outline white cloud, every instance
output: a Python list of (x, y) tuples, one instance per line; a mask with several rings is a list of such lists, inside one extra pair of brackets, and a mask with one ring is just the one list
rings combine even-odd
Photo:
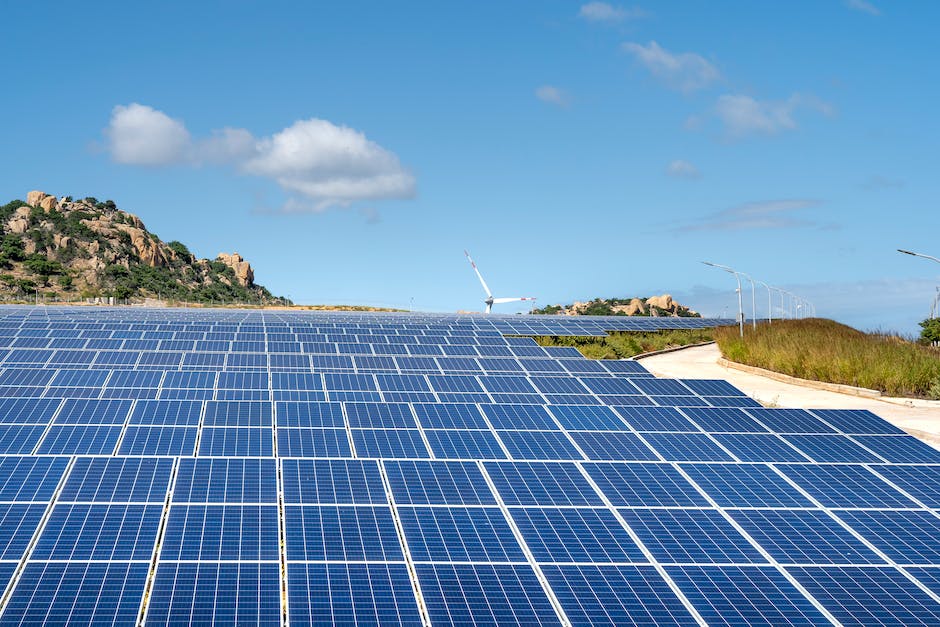
[(882, 13), (878, 8), (871, 3), (865, 0), (844, 0), (845, 6), (853, 10), (870, 14), (871, 15), (878, 16)]
[(727, 135), (734, 139), (753, 134), (773, 135), (783, 131), (796, 129), (798, 125), (793, 114), (799, 109), (810, 109), (830, 116), (834, 108), (814, 97), (796, 94), (784, 101), (758, 100), (750, 96), (737, 94), (726, 94), (719, 97), (714, 109), (715, 114), (724, 126)]
[(646, 12), (642, 9), (636, 7), (628, 8), (621, 7), (598, 1), (593, 1), (580, 6), (579, 17), (589, 21), (614, 23), (623, 21), (629, 19), (641, 18), (646, 16)]
[(541, 85), (535, 91), (535, 96), (541, 101), (563, 107), (569, 106), (570, 102), (570, 98), (566, 91), (554, 86), (548, 85)]
[(680, 160), (674, 160), (667, 165), (666, 172), (667, 175), (675, 178), (692, 179), (697, 179), (701, 177), (701, 173), (695, 165), (688, 161), (679, 159)]
[(144, 105), (133, 103), (127, 106), (119, 105), (113, 108), (109, 126), (105, 132), (108, 143), (108, 148), (114, 161), (125, 164), (155, 166), (176, 163), (187, 158), (191, 141), (189, 133), (182, 122), (171, 118), (162, 112)]
[(721, 231), (729, 231), (759, 229), (773, 229), (807, 227), (832, 228), (832, 225), (827, 225), (808, 219), (792, 215), (797, 211), (818, 206), (820, 201), (809, 199), (784, 199), (782, 200), (750, 202), (713, 213), (692, 224), (681, 226), (673, 230), (677, 232), (688, 232), (714, 230)]
[(651, 41), (647, 46), (629, 41), (621, 45), (628, 52), (654, 76), (669, 87), (686, 93), (702, 89), (720, 79), (721, 75), (718, 69), (703, 57), (695, 53), (673, 53), (663, 49), (656, 41)]
[(274, 180), (283, 189), (292, 195), (281, 209), (287, 212), (317, 212), (336, 206), (348, 206), (359, 201), (409, 198), (415, 196), (415, 178), (400, 162), (397, 156), (369, 139), (360, 131), (315, 118), (301, 120), (271, 136), (258, 138), (245, 129), (225, 128), (215, 131), (208, 138), (193, 140), (183, 123), (149, 107), (136, 104), (115, 107), (106, 134), (112, 159), (116, 162), (135, 165), (157, 165), (180, 164), (195, 166), (204, 163), (231, 165), (240, 172)]

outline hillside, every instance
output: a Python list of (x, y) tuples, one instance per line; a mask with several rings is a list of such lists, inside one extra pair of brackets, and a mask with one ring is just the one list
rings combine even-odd
[(532, 310), (531, 314), (581, 315), (632, 316), (675, 317), (702, 317), (699, 313), (674, 301), (669, 294), (642, 299), (638, 298), (613, 298), (605, 299), (597, 298), (590, 301), (582, 302), (577, 301), (569, 305), (552, 305), (539, 309)]
[(69, 197), (56, 198), (43, 192), (35, 191), (28, 193), (26, 201), (14, 200), (0, 207), (0, 298), (25, 298), (38, 291), (48, 298), (74, 299), (112, 296), (119, 299), (155, 297), (162, 299), (195, 302), (271, 302), (276, 300), (267, 289), (254, 283), (254, 273), (249, 263), (236, 254), (221, 254), (214, 260), (198, 259), (179, 241), (165, 242), (149, 231), (137, 216), (119, 209), (112, 200), (101, 202), (92, 197), (76, 200)]

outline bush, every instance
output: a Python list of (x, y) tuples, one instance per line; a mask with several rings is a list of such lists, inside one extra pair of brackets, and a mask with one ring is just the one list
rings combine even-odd
[(166, 244), (169, 249), (173, 250), (182, 260), (192, 261), (193, 257), (192, 253), (189, 250), (183, 243), (174, 240)]
[(24, 266), (31, 272), (37, 275), (49, 277), (48, 276), (62, 273), (64, 269), (60, 263), (48, 260), (45, 255), (37, 253), (29, 256), (24, 262)]
[(15, 261), (21, 261), (24, 257), (24, 249), (22, 241), (19, 235), (13, 234), (11, 233), (4, 236), (1, 244), (0, 242), (0, 254), (1, 254), (8, 259)]

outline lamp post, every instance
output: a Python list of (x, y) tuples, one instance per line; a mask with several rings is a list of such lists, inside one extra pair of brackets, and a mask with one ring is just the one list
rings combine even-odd
[(740, 273), (745, 277), (746, 277), (751, 284), (752, 300), (752, 328), (756, 328), (756, 321), (757, 317), (756, 312), (756, 291), (755, 282), (751, 276), (745, 273)]
[[(913, 252), (908, 250), (900, 249), (896, 249), (901, 253), (934, 261), (940, 264), (940, 258), (920, 253)], [(931, 308), (931, 318), (935, 317), (934, 316), (935, 309), (937, 305), (937, 298), (940, 298), (940, 292), (938, 292), (938, 297), (934, 299)]]
[(768, 324), (772, 324), (772, 303), (771, 296), (772, 298), (771, 289), (773, 288), (766, 283), (762, 281), (756, 281), (763, 285), (767, 289), (768, 297)]
[(740, 335), (743, 339), (744, 333), (744, 324), (743, 301), (741, 283), (739, 273), (729, 267), (705, 261), (702, 261), (703, 264), (720, 269), (734, 275), (737, 281), (737, 286), (738, 302), (739, 308), (738, 313), (739, 329)]

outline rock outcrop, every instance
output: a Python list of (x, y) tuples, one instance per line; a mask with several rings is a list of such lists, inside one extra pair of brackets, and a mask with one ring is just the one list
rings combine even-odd
[(165, 242), (149, 231), (138, 216), (118, 209), (113, 201), (100, 202), (93, 198), (74, 200), (70, 197), (59, 198), (39, 190), (28, 192), (25, 201), (15, 200), (0, 207), (0, 224), (3, 246), (0, 256), (0, 293), (23, 294), (38, 288), (47, 293), (56, 293), (73, 297), (81, 295), (115, 295), (122, 299), (128, 296), (156, 296), (208, 302), (262, 302), (273, 299), (268, 291), (254, 282), (254, 269), (239, 253), (220, 254), (217, 260), (198, 259), (180, 242)]
[(582, 315), (654, 316), (666, 316), (699, 317), (698, 313), (678, 303), (668, 293), (658, 296), (653, 296), (645, 299), (637, 298), (625, 299), (627, 298), (597, 299), (583, 302), (576, 301), (570, 305), (553, 305), (540, 309), (536, 309), (531, 313), (542, 314), (552, 314), (573, 316)]
[(223, 253), (219, 253), (217, 259), (232, 268), (240, 285), (245, 286), (249, 286), (253, 285), (254, 277), (254, 273), (249, 263), (242, 258), (236, 251), (231, 254)]

